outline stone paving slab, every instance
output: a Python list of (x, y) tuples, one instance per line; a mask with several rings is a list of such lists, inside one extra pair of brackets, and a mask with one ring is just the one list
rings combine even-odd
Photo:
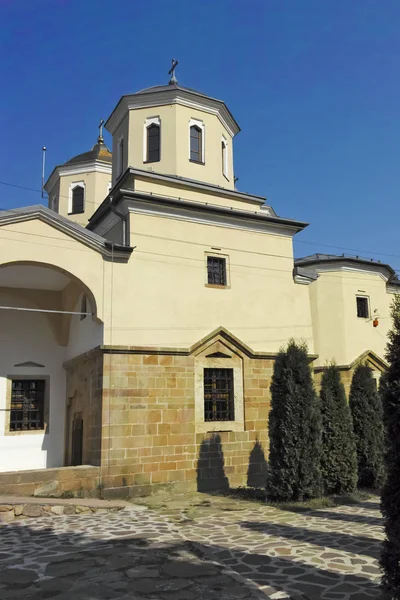
[(259, 504), (199, 494), (188, 501), (183, 497), (163, 502), (156, 498), (146, 500), (153, 508), (134, 505), (115, 512), (41, 517), (37, 519), (24, 519), (0, 526), (0, 598), (24, 600), (95, 600), (99, 599), (144, 600), (236, 600), (241, 598), (309, 600), (359, 600), (378, 599), (380, 575), (377, 561), (383, 536), (378, 498), (352, 506), (342, 506), (299, 514)]
[[(265, 505), (202, 494), (192, 498), (190, 504), (183, 498), (160, 501), (158, 510), (176, 522), (183, 537), (198, 543), (203, 548), (207, 548), (210, 556), (220, 564), (225, 565), (252, 581), (271, 599), (304, 597), (310, 600), (364, 600), (380, 598), (379, 584), (381, 575), (378, 563), (383, 532), (378, 497), (355, 505), (348, 505), (299, 513), (285, 511)], [(151, 498), (148, 502), (157, 508), (157, 498)]]
[(16, 505), (14, 504), (23, 505), (27, 504), (52, 505), (62, 505), (66, 506), (79, 504), (93, 508), (102, 508), (106, 509), (111, 508), (124, 508), (131, 505), (128, 502), (120, 500), (105, 500), (93, 498), (70, 498), (32, 497), (5, 495), (0, 495), (0, 505)]
[(183, 539), (175, 525), (163, 517), (141, 507), (130, 507), (115, 513), (48, 517), (41, 517), (35, 520), (27, 519), (0, 525), (0, 599), (5, 600), (11, 599), (26, 600), (100, 600), (104, 599), (137, 600), (236, 600), (244, 599), (255, 600), (266, 596), (260, 594), (255, 584), (246, 581), (208, 558), (202, 557), (193, 544)]

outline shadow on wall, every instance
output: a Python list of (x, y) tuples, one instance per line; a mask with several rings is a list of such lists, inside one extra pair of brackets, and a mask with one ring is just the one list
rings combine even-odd
[(229, 481), (225, 474), (224, 463), (224, 457), (220, 435), (212, 433), (209, 438), (203, 439), (200, 448), (197, 466), (197, 490), (200, 492), (221, 491), (225, 491), (229, 489)]
[(263, 447), (258, 439), (257, 439), (250, 454), (247, 476), (247, 486), (249, 487), (266, 489), (268, 466)]
[[(197, 490), (200, 492), (207, 492), (216, 491), (225, 492), (230, 490), (229, 481), (225, 473), (224, 455), (220, 435), (216, 433), (212, 433), (208, 438), (203, 439), (200, 448), (197, 466)], [(248, 487), (265, 489), (267, 476), (267, 463), (262, 445), (257, 439), (249, 456), (249, 461), (247, 473), (247, 485)]]

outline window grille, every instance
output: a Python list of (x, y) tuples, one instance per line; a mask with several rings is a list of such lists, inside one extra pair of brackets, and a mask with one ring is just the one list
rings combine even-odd
[(45, 384), (45, 380), (12, 380), (11, 410), (10, 413), (10, 431), (40, 430), (44, 428), (44, 404)]
[(358, 297), (356, 298), (357, 306), (357, 317), (362, 318), (367, 318), (369, 317), (369, 313), (368, 298), (366, 297)]
[(214, 369), (206, 368), (204, 371), (204, 421), (234, 421), (234, 392), (233, 369)]
[(147, 162), (156, 162), (160, 160), (160, 129), (159, 125), (152, 123), (147, 129)]
[(221, 257), (211, 256), (207, 256), (207, 264), (208, 284), (219, 285), (226, 286), (226, 259)]

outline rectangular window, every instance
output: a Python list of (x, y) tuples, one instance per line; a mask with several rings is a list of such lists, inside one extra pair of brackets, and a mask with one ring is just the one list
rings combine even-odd
[(234, 421), (234, 392), (233, 369), (221, 369), (204, 368), (204, 419), (206, 422), (219, 421)]
[(226, 259), (221, 257), (211, 256), (207, 256), (207, 266), (208, 284), (226, 286), (227, 282), (226, 273)]
[(362, 318), (369, 318), (369, 307), (368, 298), (366, 297), (362, 297), (358, 296), (356, 297), (357, 307), (357, 317)]
[(11, 408), (10, 415), (10, 431), (19, 431), (40, 430), (44, 429), (44, 411), (45, 389), (45, 380), (32, 380), (25, 379), (21, 380), (12, 380)]

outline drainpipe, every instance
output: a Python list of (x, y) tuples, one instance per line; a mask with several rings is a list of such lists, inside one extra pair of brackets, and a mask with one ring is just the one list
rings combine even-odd
[(126, 215), (117, 210), (117, 209), (113, 202), (113, 198), (114, 197), (110, 196), (110, 206), (113, 213), (121, 219), (122, 225), (122, 245), (124, 246), (128, 245), (127, 239), (126, 216)]

